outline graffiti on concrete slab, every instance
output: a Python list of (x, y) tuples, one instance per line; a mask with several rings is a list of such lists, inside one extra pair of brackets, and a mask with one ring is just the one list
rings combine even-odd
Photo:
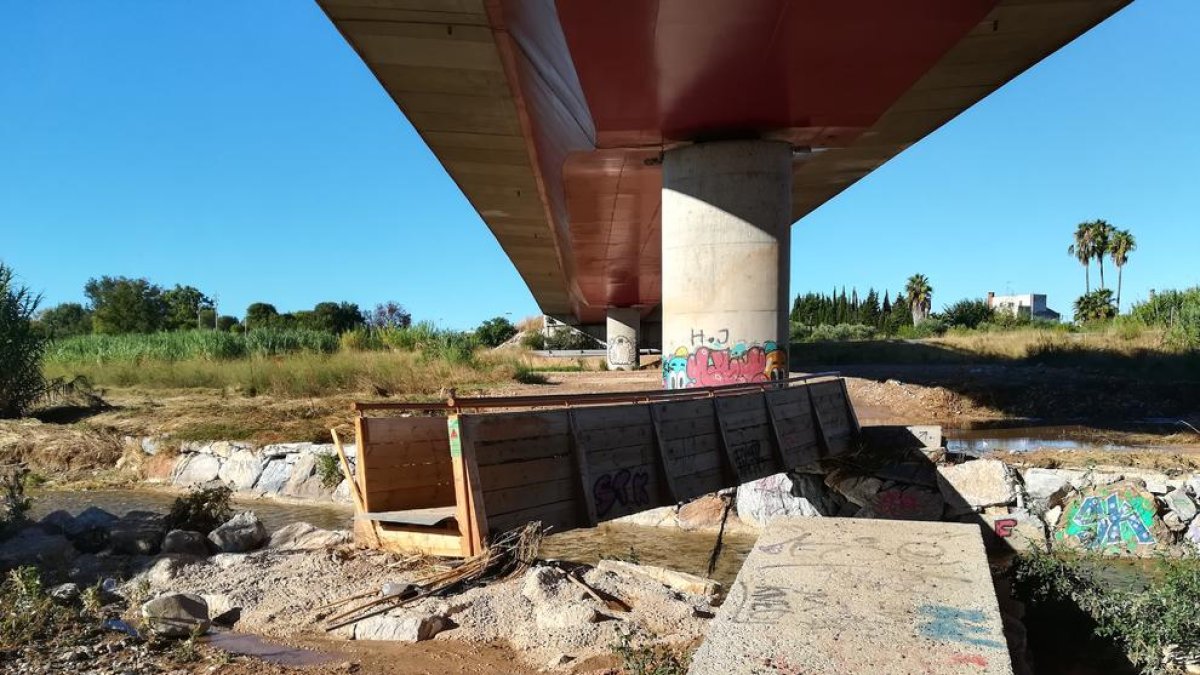
[(996, 520), (994, 524), (994, 531), (997, 536), (1003, 538), (1007, 538), (1011, 536), (1013, 531), (1018, 525), (1018, 520), (1011, 518), (1002, 518)]
[(636, 347), (628, 337), (620, 335), (609, 340), (607, 353), (609, 365), (616, 368), (625, 367), (632, 367), (636, 365), (637, 359), (637, 354)]
[(741, 341), (729, 347), (698, 346), (693, 348), (679, 347), (663, 362), (664, 388), (679, 389), (772, 381), (787, 379), (787, 353), (774, 342), (768, 342), (750, 345)]
[(994, 634), (987, 624), (987, 618), (982, 610), (969, 610), (936, 604), (922, 606), (917, 609), (924, 617), (919, 626), (920, 634), (932, 640), (957, 643), (966, 645), (1004, 649), (1007, 645), (984, 636)]
[(1085, 548), (1100, 551), (1122, 550), (1132, 552), (1144, 547), (1153, 547), (1158, 543), (1153, 531), (1156, 508), (1152, 495), (1129, 486), (1107, 486), (1089, 494), (1082, 495), (1068, 504), (1063, 520), (1064, 525), (1056, 535), (1059, 540), (1078, 544)]
[(649, 473), (643, 470), (631, 471), (627, 469), (621, 469), (615, 472), (602, 475), (593, 484), (593, 496), (597, 515), (602, 517), (608, 514), (614, 506), (619, 505), (636, 510), (640, 510), (650, 507), (651, 501), (647, 487), (649, 483)]

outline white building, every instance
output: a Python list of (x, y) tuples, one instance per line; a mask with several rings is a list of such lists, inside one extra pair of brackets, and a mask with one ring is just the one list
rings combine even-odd
[(1015, 317), (1027, 316), (1034, 318), (1056, 321), (1060, 320), (1061, 315), (1047, 307), (1047, 296), (1043, 294), (1024, 294), (999, 296), (990, 291), (987, 296), (988, 306), (995, 311), (1007, 313)]

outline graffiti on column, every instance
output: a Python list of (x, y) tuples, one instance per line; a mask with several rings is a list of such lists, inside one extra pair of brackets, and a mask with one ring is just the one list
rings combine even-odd
[(714, 336), (706, 336), (703, 331), (693, 330), (691, 338), (692, 346), (678, 348), (663, 360), (664, 389), (679, 389), (781, 380), (787, 378), (787, 353), (773, 341), (747, 345), (744, 341), (729, 345), (729, 330), (723, 329)]
[(613, 338), (609, 340), (607, 353), (609, 365), (613, 367), (633, 367), (636, 362), (637, 353), (636, 348), (630, 339), (622, 335)]

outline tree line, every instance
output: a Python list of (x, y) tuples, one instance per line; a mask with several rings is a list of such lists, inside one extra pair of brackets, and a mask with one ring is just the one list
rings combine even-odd
[(915, 274), (909, 278), (903, 290), (892, 294), (885, 289), (881, 297), (879, 291), (871, 287), (861, 296), (856, 288), (852, 288), (848, 294), (844, 286), (839, 290), (835, 288), (830, 294), (808, 293), (796, 296), (790, 312), (790, 323), (802, 326), (860, 325), (890, 335), (899, 333), (905, 328), (912, 328), (929, 319), (932, 303), (933, 289), (927, 276), (923, 274)]

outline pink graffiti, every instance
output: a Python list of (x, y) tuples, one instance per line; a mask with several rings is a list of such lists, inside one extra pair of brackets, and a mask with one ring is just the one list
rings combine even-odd
[(688, 357), (686, 367), (687, 376), (693, 382), (693, 386), (701, 387), (769, 381), (767, 366), (768, 362), (768, 354), (762, 347), (752, 346), (738, 356), (733, 356), (729, 350), (713, 350), (706, 347), (699, 347)]
[(995, 520), (994, 529), (996, 535), (1003, 538), (1010, 537), (1013, 529), (1018, 525), (1018, 521), (1015, 519), (1008, 518)]
[(876, 510), (880, 515), (895, 516), (906, 516), (916, 511), (920, 506), (919, 500), (914, 496), (904, 491), (890, 490), (878, 494)]

